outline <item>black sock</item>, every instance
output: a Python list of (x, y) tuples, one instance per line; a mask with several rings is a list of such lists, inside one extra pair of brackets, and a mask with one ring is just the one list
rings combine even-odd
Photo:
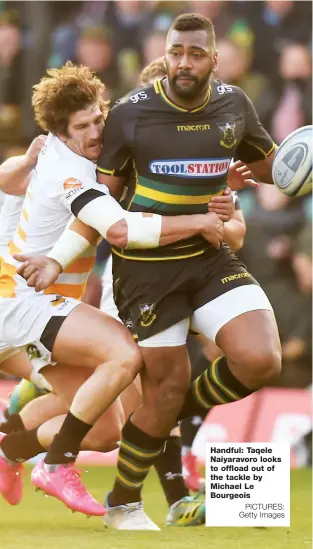
[(4, 422), (0, 424), (0, 432), (2, 432), (8, 434), (20, 431), (25, 430), (25, 427), (21, 418), (19, 414), (17, 413), (11, 415), (7, 413), (8, 414), (5, 414), (7, 421)]
[(205, 410), (207, 411), (214, 406), (231, 402), (237, 401), (248, 396), (254, 392), (254, 390), (249, 389), (242, 384), (232, 373), (228, 365), (226, 357), (222, 357), (209, 364), (209, 367), (191, 384), (187, 393), (184, 404), (178, 419), (183, 419), (190, 416), (199, 415)]
[(113, 489), (109, 496), (109, 506), (116, 506), (128, 503), (137, 502), (141, 500), (141, 492), (143, 483), (151, 467), (164, 448), (165, 439), (151, 436), (141, 430), (128, 419), (122, 431), (122, 438), (119, 451), (117, 466), (117, 473)]
[(45, 459), (45, 463), (50, 464), (66, 464), (75, 461), (80, 449), (80, 444), (92, 427), (92, 425), (88, 424), (77, 418), (69, 412), (66, 417), (59, 433), (55, 436)]
[(186, 496), (188, 496), (189, 492), (185, 485), (182, 472), (181, 449), (181, 438), (178, 436), (170, 436), (166, 442), (164, 450), (157, 458), (154, 464), (157, 473), (169, 506), (170, 506)]
[(37, 435), (38, 428), (27, 431), (28, 430), (24, 430), (7, 435), (0, 444), (0, 448), (8, 460), (15, 462), (23, 462), (47, 450), (39, 443)]
[(191, 448), (194, 440), (207, 414), (207, 410), (203, 410), (202, 415), (193, 416), (183, 419), (180, 426), (181, 430), (181, 438), (183, 447)]

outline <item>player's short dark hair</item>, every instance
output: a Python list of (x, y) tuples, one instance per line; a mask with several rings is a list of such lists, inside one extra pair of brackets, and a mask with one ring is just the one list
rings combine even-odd
[(209, 39), (215, 49), (215, 32), (213, 23), (210, 19), (200, 14), (194, 13), (184, 13), (186, 14), (179, 15), (173, 22), (169, 30), (170, 33), (173, 30), (185, 32), (188, 31), (205, 30), (208, 34)]

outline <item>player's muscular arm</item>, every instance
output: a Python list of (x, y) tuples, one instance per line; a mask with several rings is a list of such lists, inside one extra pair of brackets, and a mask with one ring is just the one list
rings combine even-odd
[(273, 151), (267, 158), (251, 163), (247, 163), (247, 166), (255, 178), (259, 181), (263, 183), (272, 184), (274, 183), (272, 177), (272, 167), (275, 151)]
[[(151, 214), (147, 214), (140, 212), (127, 212), (127, 220), (123, 219), (114, 224), (107, 233), (106, 238), (111, 244), (117, 247), (125, 249), (153, 248), (166, 245), (193, 237), (198, 234), (202, 234), (203, 237), (215, 247), (219, 249), (223, 236), (223, 224), (216, 213), (209, 213), (205, 215), (182, 215), (173, 217), (163, 216), (158, 216)], [(149, 233), (149, 217), (151, 220), (151, 230), (154, 223), (154, 219), (158, 221), (160, 235), (154, 245), (143, 238), (145, 228)], [(132, 218), (138, 225), (138, 231), (131, 225)], [(143, 219), (146, 226), (142, 225), (142, 231), (140, 231), (140, 224)]]
[(0, 167), (0, 189), (7, 194), (19, 196), (25, 194), (30, 180), (30, 173), (34, 167), (28, 163), (24, 155), (20, 156), (12, 157), (3, 162)]
[[(47, 256), (34, 256), (30, 257), (18, 254), (13, 256), (16, 260), (24, 262), (18, 269), (18, 273), (26, 279), (29, 286), (34, 286), (37, 291), (41, 291), (54, 282), (59, 274), (92, 243), (88, 238), (94, 238), (99, 233), (107, 239), (113, 245), (124, 248), (154, 248), (174, 242), (200, 234), (216, 248), (220, 247), (223, 237), (224, 224), (215, 213), (209, 213), (202, 215), (193, 215), (170, 217), (164, 217), (154, 214), (144, 214), (140, 212), (127, 212), (110, 196), (97, 192), (101, 195), (84, 204), (78, 212), (73, 212), (83, 224), (75, 223), (75, 231), (72, 225), (65, 230), (58, 241)], [(91, 227), (97, 231), (89, 233), (85, 225)], [(87, 199), (83, 192), (79, 198)]]
[(235, 210), (232, 217), (228, 222), (224, 224), (224, 241), (230, 246), (231, 250), (235, 253), (241, 249), (244, 243), (244, 239), (246, 232), (246, 226), (242, 210)]
[(31, 172), (35, 166), (40, 152), (46, 141), (46, 136), (41, 135), (33, 140), (26, 153), (23, 155), (10, 158), (3, 162), (0, 167), (0, 189), (7, 194), (16, 195), (21, 195), (25, 194), (31, 177)]
[(120, 248), (135, 249), (152, 249), (194, 236), (196, 234), (202, 234), (215, 248), (220, 246), (221, 235), (220, 235), (222, 223), (216, 214), (195, 215), (164, 217), (156, 214), (141, 212), (131, 212), (124, 210), (121, 206), (112, 196), (103, 194), (99, 190), (100, 184), (97, 189), (98, 197), (91, 193), (89, 202), (87, 192), (85, 201), (81, 196), (78, 203), (72, 203), (72, 213), (79, 219), (99, 232), (111, 244)]

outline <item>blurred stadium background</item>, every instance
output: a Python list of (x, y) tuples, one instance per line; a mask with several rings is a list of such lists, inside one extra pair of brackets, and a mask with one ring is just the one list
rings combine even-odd
[[(163, 55), (166, 33), (174, 17), (183, 12), (199, 12), (210, 17), (215, 24), (219, 59), (217, 76), (226, 83), (239, 85), (253, 100), (262, 122), (278, 144), (294, 129), (312, 122), (312, 3), (308, 1), (174, 1), (90, 1), (28, 1), (24, 2), (0, 1), (0, 162), (10, 156), (23, 153), (33, 138), (40, 133), (33, 120), (31, 104), (32, 85), (38, 82), (48, 67), (59, 67), (68, 60), (91, 67), (106, 84), (108, 97), (113, 101), (138, 85), (140, 70), (152, 60)], [(309, 439), (311, 430), (310, 395), (312, 347), (312, 319), (311, 314), (312, 268), (311, 238), (312, 212), (311, 196), (290, 200), (271, 187), (264, 185), (257, 191), (246, 190), (241, 192), (240, 197), (248, 228), (244, 247), (240, 255), (266, 291), (275, 309), (283, 347), (283, 373), (278, 386), (261, 392), (244, 402), (225, 406), (210, 415), (210, 419), (202, 428), (196, 441), (197, 452), (203, 456), (203, 440), (270, 440), (289, 439), (295, 446), (292, 465), (302, 466), (309, 463)], [(6, 398), (14, 381), (3, 378), (0, 385), (0, 397)], [(229, 406), (238, 407), (230, 414)]]

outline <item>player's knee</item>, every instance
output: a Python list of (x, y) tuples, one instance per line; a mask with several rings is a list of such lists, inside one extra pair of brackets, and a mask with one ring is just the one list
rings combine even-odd
[(276, 348), (269, 348), (258, 351), (260, 352), (254, 351), (254, 352), (251, 358), (251, 365), (253, 365), (253, 369), (256, 380), (256, 384), (260, 387), (265, 385), (279, 376), (281, 372), (281, 354), (280, 349)]
[(160, 389), (158, 393), (158, 409), (162, 411), (162, 413), (166, 414), (181, 408), (189, 385), (189, 379), (185, 378), (180, 378), (164, 380)]
[(135, 343), (128, 345), (123, 345), (115, 349), (113, 353), (108, 357), (106, 357), (98, 368), (102, 370), (104, 375), (108, 375), (108, 368), (111, 368), (112, 374), (113, 375), (118, 377), (121, 383), (121, 390), (127, 387), (134, 379), (143, 365), (143, 361), (140, 349)]
[(123, 355), (120, 360), (120, 369), (123, 376), (128, 381), (127, 386), (133, 381), (143, 365), (143, 361), (141, 352), (139, 348), (135, 345), (128, 348)]

